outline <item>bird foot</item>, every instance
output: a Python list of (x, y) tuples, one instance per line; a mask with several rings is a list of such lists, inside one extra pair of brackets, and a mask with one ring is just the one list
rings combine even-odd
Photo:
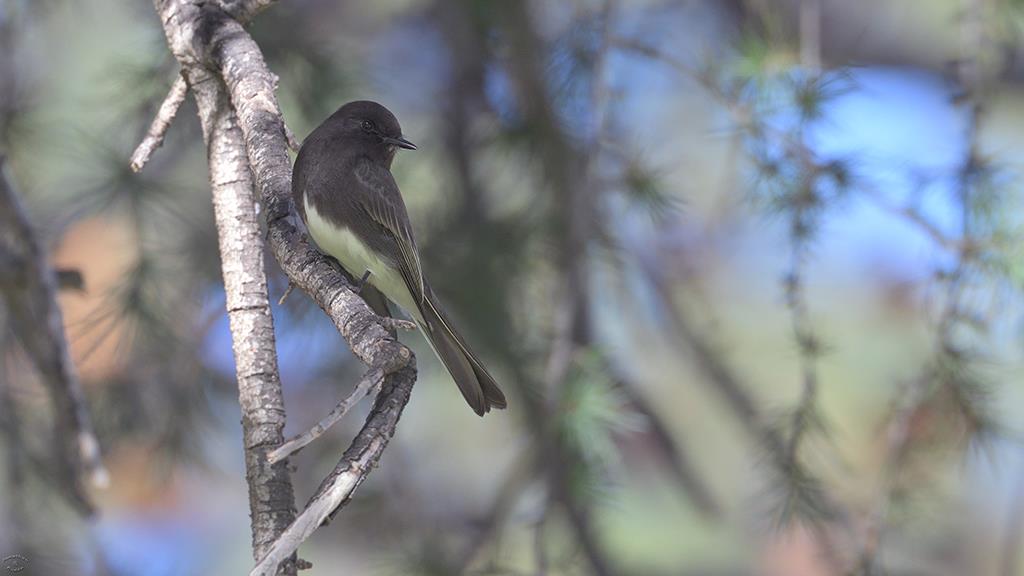
[(366, 270), (364, 274), (360, 279), (356, 281), (355, 290), (356, 294), (361, 294), (362, 290), (372, 273), (370, 270)]
[(412, 331), (417, 329), (417, 325), (411, 321), (393, 318), (381, 317), (380, 319), (383, 325), (390, 330), (399, 331)]

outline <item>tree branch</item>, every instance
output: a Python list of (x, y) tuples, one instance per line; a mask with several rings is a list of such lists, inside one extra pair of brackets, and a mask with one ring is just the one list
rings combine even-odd
[[(545, 372), (546, 398), (539, 403), (527, 403), (528, 414), (539, 431), (541, 467), (547, 468), (549, 503), (560, 503), (593, 573), (599, 576), (610, 576), (618, 572), (605, 548), (595, 532), (586, 502), (574, 491), (569, 478), (570, 467), (579, 457), (558, 433), (555, 409), (558, 388), (565, 383), (575, 351), (592, 345), (592, 333), (589, 310), (590, 296), (587, 285), (588, 244), (595, 214), (588, 181), (592, 176), (586, 157), (574, 148), (560, 129), (561, 123), (552, 107), (540, 52), (543, 42), (534, 25), (528, 3), (522, 2), (501, 2), (504, 30), (510, 50), (509, 68), (517, 93), (517, 100), (538, 148), (545, 176), (554, 192), (553, 220), (557, 227), (552, 231), (556, 244), (556, 261), (560, 272), (556, 332)], [(606, 1), (606, 11), (612, 4)]]
[(355, 489), (361, 484), (376, 465), (394, 432), (403, 409), (408, 402), (415, 379), (414, 365), (403, 368), (386, 381), (365, 424), (332, 472), (322, 483), (303, 511), (292, 525), (282, 534), (266, 557), (250, 572), (250, 576), (273, 576), (275, 566), (290, 555), (321, 525), (347, 503)]
[[(169, 44), (193, 90), (205, 83), (230, 98), (245, 142), (249, 163), (264, 208), (271, 250), (291, 282), (308, 293), (325, 311), (360, 360), (385, 374), (382, 389), (368, 418), (331, 475), (326, 478), (306, 508), (270, 547), (254, 573), (273, 574), (279, 562), (288, 557), (327, 517), (346, 504), (353, 491), (366, 478), (392, 436), (415, 381), (415, 360), (410, 350), (398, 342), (378, 316), (372, 312), (338, 268), (310, 246), (304, 234), (291, 223), (295, 215), (290, 196), (291, 168), (288, 156), (286, 132), (274, 91), (277, 79), (268, 69), (257, 45), (238, 22), (216, 5), (182, 0), (154, 0)], [(215, 71), (218, 78), (208, 78), (209, 70)], [(199, 102), (201, 116), (207, 103)]]
[(140, 172), (157, 148), (162, 145), (167, 132), (186, 96), (187, 86), (184, 77), (179, 75), (175, 80), (168, 94), (159, 107), (156, 115), (149, 128), (145, 137), (132, 154), (130, 166), (133, 172)]
[[(294, 492), (286, 465), (267, 462), (266, 453), (283, 442), (285, 413), (263, 255), (263, 242), (257, 218), (252, 179), (242, 135), (233, 111), (222, 89), (211, 76), (200, 81), (201, 73), (193, 72), (191, 77), (208, 152), (210, 178), (223, 275), (242, 417), (243, 441), (250, 506), (254, 559), (262, 557), (274, 541), (295, 518)], [(281, 568), (281, 574), (292, 575), (297, 572), (293, 562)]]
[(93, 431), (85, 398), (73, 366), (65, 336), (61, 311), (57, 303), (57, 286), (55, 274), (48, 263), (6, 169), (5, 157), (0, 158), (0, 251), (10, 255), (10, 260), (20, 263), (18, 275), (6, 276), (0, 285), (7, 304), (11, 328), (27, 354), (32, 359), (49, 391), (54, 408), (54, 438), (59, 478), (70, 499), (86, 514), (93, 513), (93, 507), (85, 491), (81, 476), (83, 471), (95, 486), (105, 486), (109, 480), (100, 456), (99, 444)]
[(310, 429), (303, 433), (289, 439), (281, 446), (267, 454), (268, 461), (272, 464), (284, 459), (296, 453), (324, 433), (341, 419), (359, 401), (380, 385), (383, 375), (379, 369), (373, 369), (366, 373), (350, 394), (336, 406), (333, 410)]

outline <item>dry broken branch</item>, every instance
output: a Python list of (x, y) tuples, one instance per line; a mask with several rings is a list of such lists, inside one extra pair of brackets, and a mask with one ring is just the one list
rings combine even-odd
[(268, 461), (272, 464), (284, 459), (299, 451), (314, 440), (319, 437), (340, 420), (357, 403), (380, 385), (383, 375), (380, 370), (375, 369), (366, 373), (350, 394), (336, 406), (333, 410), (310, 429), (303, 433), (291, 438), (279, 447), (267, 454)]
[(148, 130), (145, 137), (132, 154), (130, 165), (133, 172), (140, 172), (151, 157), (155, 150), (162, 145), (167, 132), (186, 96), (187, 90), (187, 85), (183, 76), (179, 75), (174, 82), (169, 92), (158, 109), (157, 113)]

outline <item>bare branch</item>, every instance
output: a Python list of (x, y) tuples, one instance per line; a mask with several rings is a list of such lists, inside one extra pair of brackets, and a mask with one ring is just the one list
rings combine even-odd
[(365, 479), (371, 470), (375, 466), (394, 431), (402, 411), (408, 401), (414, 381), (414, 368), (407, 366), (385, 381), (385, 387), (378, 396), (374, 407), (364, 426), (333, 471), (323, 482), (303, 511), (274, 544), (267, 556), (250, 572), (250, 576), (273, 576), (276, 566), (295, 551), (315, 530), (346, 504), (354, 491)]
[[(198, 83), (209, 84), (211, 92), (220, 92), (222, 78), (245, 140), (250, 167), (262, 200), (271, 250), (291, 282), (306, 291), (326, 312), (358, 358), (384, 375), (384, 383), (369, 417), (330, 476), (323, 483), (306, 508), (282, 534), (259, 563), (254, 573), (275, 574), (278, 564), (289, 556), (327, 517), (346, 504), (353, 491), (367, 476), (392, 435), (415, 382), (415, 360), (410, 350), (399, 342), (377, 315), (373, 313), (339, 269), (311, 246), (305, 236), (292, 224), (295, 214), (291, 199), (291, 164), (288, 156), (286, 132), (274, 91), (277, 79), (268, 69), (257, 45), (239, 23), (213, 3), (196, 3), (186, 0), (155, 0), (169, 45), (196, 93), (201, 114), (212, 103), (199, 97)], [(209, 78), (207, 70), (215, 70), (221, 78)]]
[(61, 311), (57, 303), (57, 278), (48, 263), (6, 169), (5, 158), (0, 156), (0, 243), (1, 251), (13, 255), (14, 259), (22, 264), (21, 273), (8, 279), (1, 288), (7, 304), (11, 328), (26, 352), (35, 364), (48, 388), (55, 411), (55, 448), (61, 479), (68, 494), (88, 514), (92, 508), (81, 481), (81, 472), (88, 475), (93, 485), (105, 487), (110, 480), (101, 460), (99, 445), (92, 428), (85, 398), (73, 366), (65, 337)]
[(169, 92), (158, 109), (157, 113), (148, 130), (145, 137), (132, 154), (130, 165), (133, 172), (140, 172), (149, 160), (156, 149), (162, 145), (167, 132), (187, 94), (187, 84), (184, 77), (180, 75), (175, 80)]
[(288, 297), (294, 289), (295, 285), (290, 282), (289, 283), (285, 291), (277, 302), (279, 306), (283, 306)]
[(373, 390), (378, 388), (383, 378), (382, 370), (374, 369), (366, 373), (351, 393), (336, 406), (333, 410), (310, 429), (288, 440), (281, 446), (267, 454), (268, 461), (273, 464), (296, 453), (324, 433), (341, 419), (356, 404)]
[[(267, 452), (282, 443), (285, 418), (283, 395), (278, 368), (275, 339), (264, 264), (263, 239), (257, 218), (252, 179), (242, 135), (230, 103), (216, 81), (195, 82), (195, 94), (205, 141), (208, 147), (209, 171), (219, 245), (242, 417), (243, 441), (250, 506), (254, 558), (260, 558), (295, 517), (294, 494), (287, 466), (266, 461)], [(294, 563), (282, 567), (281, 574), (296, 574)], [(201, 73), (195, 72), (192, 79), (197, 80)]]
[(644, 417), (651, 438), (666, 459), (670, 471), (679, 483), (686, 495), (701, 513), (710, 518), (719, 518), (722, 512), (711, 489), (700, 475), (689, 455), (671, 434), (668, 425), (648, 399), (641, 392), (638, 385), (627, 378), (617, 377), (615, 382), (628, 399), (632, 409)]

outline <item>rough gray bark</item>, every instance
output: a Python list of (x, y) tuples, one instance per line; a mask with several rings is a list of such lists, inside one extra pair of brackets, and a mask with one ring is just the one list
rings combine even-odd
[(99, 445), (92, 428), (85, 398), (72, 363), (64, 333), (62, 314), (57, 302), (57, 281), (55, 273), (48, 263), (6, 170), (4, 157), (0, 154), (0, 259), (4, 272), (0, 279), (0, 290), (7, 305), (9, 322), (13, 333), (38, 370), (49, 392), (54, 409), (54, 449), (56, 457), (56, 478), (64, 494), (83, 513), (90, 514), (95, 510), (84, 488), (83, 472), (97, 485), (106, 485), (107, 474), (100, 457)]
[[(416, 378), (415, 361), (410, 349), (399, 343), (384, 320), (375, 315), (355, 292), (349, 279), (309, 244), (306, 236), (293, 225), (295, 214), (291, 199), (291, 165), (287, 154), (288, 138), (274, 92), (277, 79), (267, 68), (259, 48), (238, 22), (247, 20), (254, 11), (273, 3), (269, 0), (205, 2), (193, 0), (153, 0), (171, 50), (196, 97), (203, 125), (216, 125), (226, 141), (219, 150), (207, 135), (213, 169), (214, 156), (225, 153), (236, 159), (244, 144), (252, 177), (261, 198), (271, 250), (292, 284), (306, 291), (330, 317), (357, 357), (385, 377), (379, 395), (364, 425), (332, 473), (324, 481), (308, 505), (281, 536), (285, 514), (270, 515), (261, 525), (254, 516), (254, 554), (265, 559), (258, 566), (259, 573), (275, 574), (279, 562), (289, 557), (313, 530), (345, 503), (377, 462), (393, 433)], [(290, 488), (266, 475), (257, 479), (260, 501), (290, 501)], [(264, 399), (250, 407), (243, 400), (243, 410), (255, 409), (261, 418), (268, 418), (280, 406)], [(225, 187), (249, 181), (249, 174), (239, 170), (219, 183)], [(227, 100), (233, 112), (209, 124)], [(269, 365), (245, 374), (260, 381)], [(281, 445), (280, 429), (273, 440), (267, 440), (266, 449)], [(274, 538), (255, 537), (255, 530), (265, 528)], [(274, 469), (268, 465), (252, 465), (262, 472)], [(268, 463), (263, 444), (258, 452)], [(264, 356), (254, 355), (252, 361), (259, 362)], [(241, 303), (238, 312), (247, 310)]]
[[(191, 75), (208, 153), (209, 171), (219, 245), (242, 417), (243, 441), (249, 497), (254, 558), (260, 559), (277, 537), (295, 518), (294, 494), (286, 463), (271, 464), (265, 455), (280, 445), (284, 441), (285, 412), (277, 362), (273, 320), (270, 307), (264, 261), (263, 242), (257, 217), (252, 180), (246, 152), (233, 110), (214, 78), (197, 72)], [(280, 574), (296, 574), (294, 562), (282, 567)]]

